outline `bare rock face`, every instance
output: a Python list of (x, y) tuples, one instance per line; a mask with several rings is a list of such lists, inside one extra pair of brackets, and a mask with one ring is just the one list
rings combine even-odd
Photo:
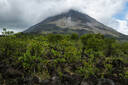
[(89, 85), (86, 81), (82, 81), (81, 84), (82, 85)]
[(70, 33), (75, 32), (79, 34), (92, 33), (99, 33), (110, 36), (119, 37), (124, 36), (124, 35), (107, 26), (105, 26), (105, 25), (101, 23), (89, 16), (80, 12), (73, 10), (68, 10), (70, 11), (54, 16), (50, 17), (43, 21), (31, 27), (25, 31), (23, 32), (26, 33), (37, 33), (35, 34), (40, 33)]
[(124, 85), (122, 84), (115, 84), (113, 80), (109, 79), (100, 79), (97, 81), (98, 83), (91, 81), (93, 80), (88, 81), (84, 80), (79, 80), (79, 78), (75, 78), (71, 77), (67, 76), (69, 77), (66, 77), (63, 79), (62, 80), (57, 77), (52, 80), (44, 80), (42, 84), (40, 85)]
[(115, 84), (112, 80), (108, 79), (103, 78), (105, 79), (101, 79), (98, 81), (98, 85), (115, 85)]

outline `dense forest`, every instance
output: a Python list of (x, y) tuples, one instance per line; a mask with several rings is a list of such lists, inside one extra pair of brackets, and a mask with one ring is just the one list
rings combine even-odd
[[(69, 85), (67, 84), (64, 84), (66, 80), (65, 77), (68, 78), (65, 76), (70, 76), (74, 78), (77, 76), (77, 79), (82, 79), (89, 81), (90, 80), (96, 83), (97, 83), (96, 79), (101, 79), (105, 78), (113, 80), (115, 82), (124, 82), (127, 78), (128, 80), (128, 42), (122, 42), (117, 40), (113, 38), (107, 38), (100, 34), (87, 34), (80, 36), (79, 35), (74, 33), (72, 34), (46, 34), (42, 35), (34, 34), (26, 34), (20, 33), (13, 35), (13, 32), (7, 33), (3, 32), (3, 35), (0, 36), (0, 85), (47, 85), (45, 84), (38, 84), (42, 81), (39, 80), (46, 80), (50, 79), (55, 76), (59, 77), (59, 81), (63, 82), (63, 85)], [(69, 84), (70, 85), (78, 85), (76, 84)], [(121, 84), (121, 85), (125, 85), (126, 84)]]

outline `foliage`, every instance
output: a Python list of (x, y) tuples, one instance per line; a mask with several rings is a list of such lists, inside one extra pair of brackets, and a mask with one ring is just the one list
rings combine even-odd
[(9, 35), (13, 35), (15, 33), (12, 31), (7, 31), (6, 27), (5, 29), (4, 27), (3, 30), (2, 35), (6, 36)]
[[(58, 34), (38, 35), (24, 34), (20, 33), (18, 34), (5, 36), (1, 36), (0, 39), (0, 64), (5, 66), (3, 68), (7, 66), (16, 69), (24, 74), (36, 75), (39, 74), (46, 75), (41, 79), (45, 79), (48, 78), (53, 75), (58, 75), (61, 77), (66, 73), (70, 74), (70, 75), (74, 74), (78, 74), (82, 76), (87, 79), (92, 78), (104, 78), (102, 77), (109, 78), (107, 77), (114, 79), (114, 78), (119, 79), (123, 79), (128, 78), (128, 42), (120, 42), (117, 40), (110, 38), (105, 38), (103, 35), (99, 34), (88, 34), (80, 36), (76, 34), (68, 35)], [(0, 76), (5, 74), (3, 74), (1, 70), (0, 72)], [(1, 76), (0, 79), (2, 78)]]

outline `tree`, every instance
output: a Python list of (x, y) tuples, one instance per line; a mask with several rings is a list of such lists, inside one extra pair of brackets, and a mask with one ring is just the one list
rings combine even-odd
[(106, 45), (107, 46), (105, 52), (107, 54), (105, 54), (107, 57), (112, 56), (113, 51), (115, 51), (115, 49), (113, 49), (118, 47), (114, 46), (117, 44), (115, 39), (111, 38), (107, 38), (105, 39)]
[(48, 37), (48, 41), (51, 43), (56, 43), (62, 40), (63, 38), (64, 37), (60, 34), (50, 34), (46, 37)]
[(102, 51), (104, 47), (105, 42), (104, 44), (104, 36), (100, 34), (87, 34), (82, 36), (81, 37), (81, 41), (83, 45), (82, 52), (82, 56), (84, 56), (84, 55), (88, 56), (89, 55), (85, 54), (85, 49), (88, 50), (89, 49), (93, 49), (91, 50), (95, 52)]
[(3, 28), (3, 30), (2, 35), (6, 35), (7, 31), (6, 32), (6, 28)]
[(71, 39), (74, 40), (78, 40), (79, 39), (79, 35), (75, 33), (74, 32), (71, 36)]
[(13, 35), (15, 33), (12, 31), (7, 31), (6, 27), (5, 29), (4, 27), (3, 30), (2, 35), (6, 36), (9, 35)]

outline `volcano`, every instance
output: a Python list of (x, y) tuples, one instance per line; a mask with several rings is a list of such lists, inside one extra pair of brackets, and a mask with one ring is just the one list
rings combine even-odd
[(35, 25), (29, 28), (25, 31), (23, 32), (26, 33), (33, 33), (37, 34), (48, 33), (61, 33), (65, 34), (70, 33), (77, 33), (81, 35), (88, 33), (100, 33), (107, 36), (112, 36), (120, 38), (123, 36), (127, 37), (126, 36), (107, 26), (99, 22), (95, 19), (91, 17), (86, 14), (82, 13), (78, 11), (73, 10), (69, 10), (69, 11), (63, 13), (50, 17)]

